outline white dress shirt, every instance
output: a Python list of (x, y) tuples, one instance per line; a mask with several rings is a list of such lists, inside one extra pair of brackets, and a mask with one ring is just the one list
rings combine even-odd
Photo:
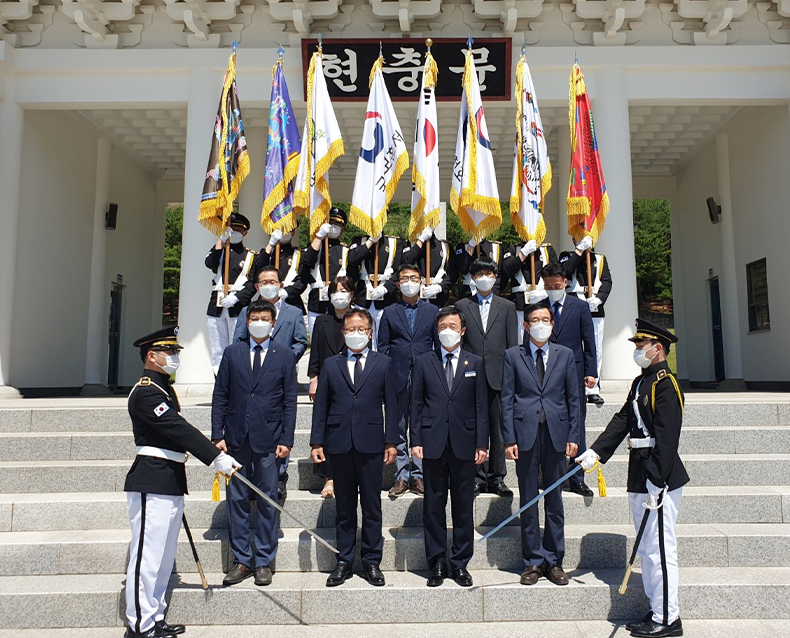
[(268, 350), (270, 342), (270, 338), (265, 339), (262, 343), (258, 344), (255, 340), (250, 337), (250, 364), (252, 368), (254, 366), (255, 350), (256, 346), (260, 345), (262, 349), (261, 354), (261, 365), (262, 365)]
[(481, 317), (484, 332), (487, 331), (487, 326), (488, 320), (491, 304), (493, 297), (493, 293), (491, 293), (486, 297), (482, 296), (478, 291), (477, 296), (477, 300)]
[(541, 346), (534, 345), (536, 344), (530, 340), (529, 343), (531, 356), (536, 366), (537, 364), (537, 351), (540, 347), (542, 350), (542, 356), (544, 364), (544, 369), (548, 369), (547, 368), (549, 353), (549, 340)]
[(459, 361), (461, 348), (459, 343), (454, 350), (448, 351), (442, 347), (441, 351), (442, 357), (442, 364), (443, 370), (446, 366), (448, 353), (453, 355), (451, 363), (453, 371), (453, 375), (455, 378)]
[(356, 361), (356, 355), (361, 354), (362, 356), (360, 360), (363, 371), (366, 364), (366, 360), (369, 353), (369, 348), (365, 348), (361, 353), (355, 353), (348, 349), (347, 362), (350, 377), (353, 383), (356, 383), (356, 379), (354, 377), (354, 372)]

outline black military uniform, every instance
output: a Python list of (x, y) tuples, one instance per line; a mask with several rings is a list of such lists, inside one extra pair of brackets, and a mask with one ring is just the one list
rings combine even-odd
[(468, 243), (459, 244), (456, 248), (454, 255), (455, 267), (457, 272), (463, 279), (458, 299), (473, 297), (476, 293), (469, 270), (473, 262), (479, 258), (487, 258), (497, 265), (498, 274), (492, 291), (494, 295), (499, 296), (506, 280), (502, 272), (502, 265), (503, 247), (501, 242), (493, 242), (485, 239), (472, 249), (472, 255), (467, 250)]
[[(297, 308), (305, 315), (306, 311), (304, 303), (301, 296), (307, 287), (300, 274), (301, 259), (303, 255), (301, 251), (290, 244), (279, 244), (280, 252), (279, 267), (280, 279), (287, 294), (283, 301)], [(276, 247), (268, 254), (265, 249), (260, 251), (254, 261), (253, 272), (256, 278), (258, 272), (264, 267), (275, 264)]]
[[(431, 273), (431, 284), (439, 284), (443, 291), (435, 296), (426, 300), (440, 308), (448, 304), (450, 290), (458, 278), (456, 266), (452, 250), (447, 242), (439, 240), (433, 235), (429, 241), (430, 249)], [(401, 257), (401, 264), (416, 264), (422, 273), (426, 273), (425, 246), (420, 247), (415, 243), (410, 247), (404, 248)]]

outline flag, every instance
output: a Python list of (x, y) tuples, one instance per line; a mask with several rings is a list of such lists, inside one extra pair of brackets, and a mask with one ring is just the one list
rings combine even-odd
[(426, 227), (434, 228), (440, 224), (440, 191), (438, 137), (438, 122), (435, 89), (438, 73), (438, 66), (429, 51), (426, 55), (417, 119), (413, 155), (411, 213), (409, 229), (409, 238), (412, 244)]
[(529, 68), (523, 53), (517, 65), (516, 92), (518, 102), (516, 121), (516, 139), (514, 152), (513, 177), (510, 201), (511, 217), (514, 227), (523, 241), (534, 240), (539, 246), (546, 237), (546, 228), (543, 214), (546, 194), (551, 188), (552, 170), (534, 88)]
[(363, 127), (362, 141), (349, 217), (349, 221), (374, 238), (380, 234), (387, 220), (387, 208), (402, 175), (409, 166), (408, 151), (392, 103), (388, 94), (382, 71), (384, 58), (380, 55), (371, 69), (369, 81), (370, 92)]
[(462, 227), (479, 242), (501, 225), (501, 210), (492, 150), (487, 130), (477, 75), (470, 46), (467, 51), (463, 79), (463, 89), (450, 196), (451, 207), (459, 217)]
[(327, 89), (322, 64), (322, 55), (319, 50), (312, 55), (307, 76), (307, 114), (302, 135), (302, 149), (295, 187), (294, 200), (297, 214), (307, 216), (310, 221), (310, 238), (312, 239), (322, 224), (327, 223), (331, 202), (328, 179), (328, 172), (335, 160), (345, 152), (342, 137)]
[(236, 80), (236, 51), (234, 46), (225, 75), (218, 111), (215, 123), (209, 160), (202, 194), (198, 222), (219, 236), (225, 228), (242, 183), (250, 171), (250, 162), (243, 128), (243, 124)]
[(281, 56), (273, 70), (270, 102), (269, 125), (264, 182), (264, 198), (261, 219), (261, 227), (269, 234), (278, 229), (286, 233), (293, 230), (297, 223), (293, 205), (293, 181), (298, 171), (301, 147), (298, 130), (283, 70), (283, 60)]
[(609, 211), (609, 200), (603, 175), (595, 132), (592, 112), (583, 75), (577, 62), (571, 70), (570, 83), (569, 116), (571, 139), (571, 160), (569, 186), (567, 201), (568, 231), (576, 244), (585, 236), (590, 236), (595, 243), (603, 230), (606, 216)]

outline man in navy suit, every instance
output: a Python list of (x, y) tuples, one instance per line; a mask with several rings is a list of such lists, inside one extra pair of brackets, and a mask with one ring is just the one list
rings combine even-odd
[(370, 343), (373, 330), (373, 318), (366, 309), (355, 308), (346, 313), (343, 320), (343, 332), (346, 350), (325, 360), (320, 376), (313, 409), (311, 439), (311, 457), (316, 464), (329, 459), (333, 469), (336, 505), (336, 538), (338, 553), (337, 565), (326, 581), (328, 587), (338, 586), (351, 577), (355, 552), (358, 499), (362, 508), (361, 552), (363, 576), (371, 585), (384, 586), (385, 580), (380, 568), (383, 547), (381, 501), (382, 465), (394, 463), (399, 437), (397, 419), (397, 393), (394, 370), (390, 357), (372, 350)]
[[(503, 426), (506, 457), (515, 460), (522, 506), (538, 494), (538, 473), (542, 468), (544, 485), (554, 484), (565, 472), (567, 458), (576, 456), (581, 435), (579, 389), (573, 352), (569, 348), (549, 342), (554, 323), (552, 310), (544, 303), (530, 306), (526, 309), (524, 326), (530, 335), (523, 345), (506, 350), (504, 363), (502, 401)], [(537, 504), (521, 513), (522, 554), (525, 569), (521, 577), (521, 584), (534, 585), (542, 574), (557, 585), (568, 585), (568, 578), (562, 568), (565, 549), (562, 492), (556, 489), (545, 496), (544, 534), (541, 541)]]
[[(573, 350), (580, 398), (585, 396), (585, 388), (592, 388), (596, 385), (597, 372), (594, 325), (588, 304), (574, 295), (565, 293), (568, 283), (566, 269), (562, 263), (551, 263), (542, 270), (541, 276), (554, 319), (554, 327), (550, 341), (565, 346)], [(586, 497), (593, 497), (593, 492), (584, 482), (584, 476), (577, 474), (570, 478), (567, 486), (570, 491)], [(579, 446), (579, 453), (586, 451), (586, 401), (581, 401), (580, 409), (581, 427)]]
[(466, 568), (473, 552), (474, 522), (473, 514), (475, 475), (475, 466), (483, 463), (487, 457), (488, 434), (488, 389), (483, 358), (461, 349), (461, 339), (466, 329), (463, 315), (456, 307), (447, 307), (438, 312), (437, 327), (441, 348), (417, 357), (414, 368), (411, 423), (412, 455), (423, 459), (425, 483), (423, 514), (426, 555), (430, 570), (427, 586), (432, 587), (442, 585), (447, 573), (446, 560), (447, 535), (446, 510), (448, 487), (451, 495), (453, 541), (449, 560), (452, 578), (461, 586), (468, 587), (474, 583)]
[[(245, 341), (238, 341), (226, 347), (215, 383), (212, 402), (212, 439), (221, 451), (230, 451), (242, 466), (239, 471), (272, 499), (277, 499), (278, 481), (278, 460), (287, 457), (293, 445), (296, 419), (297, 377), (291, 348), (271, 342), (270, 335), (277, 318), (275, 307), (267, 301), (258, 300), (250, 304), (246, 321), (250, 338)], [(258, 501), (254, 553), (250, 541), (250, 490), (239, 481), (231, 480), (227, 487), (227, 497), (230, 544), (235, 564), (223, 581), (224, 585), (236, 584), (254, 574), (256, 585), (269, 585), (272, 580), (271, 564), (276, 555), (278, 539), (278, 512), (268, 503)]]
[(396, 274), (396, 282), (401, 294), (401, 300), (385, 308), (380, 322), (378, 336), (378, 351), (391, 357), (396, 371), (398, 397), (398, 418), (400, 439), (397, 450), (395, 483), (389, 491), (389, 498), (397, 498), (410, 490), (419, 495), (424, 495), (422, 460), (416, 456), (409, 457), (407, 442), (410, 415), (409, 404), (411, 393), (411, 376), (416, 358), (437, 348), (439, 344), (435, 320), (439, 310), (432, 304), (419, 298), (421, 279), (419, 267), (413, 264), (402, 264)]

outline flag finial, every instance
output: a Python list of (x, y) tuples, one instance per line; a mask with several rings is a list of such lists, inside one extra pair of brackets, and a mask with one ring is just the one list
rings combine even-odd
[(470, 33), (469, 35), (466, 44), (467, 44), (467, 48), (470, 52), (471, 51), (472, 45), (474, 41)]
[(318, 45), (317, 47), (319, 52), (322, 52), (322, 35), (320, 32), (318, 35)]
[(577, 51), (575, 48), (574, 53), (574, 64), (577, 65), (578, 65), (578, 58)]
[(433, 42), (431, 38), (427, 38), (425, 41), (425, 44), (427, 48), (427, 51), (430, 53)]
[(277, 53), (278, 55), (278, 59), (282, 60), (284, 55), (285, 51), (284, 47), (280, 44), (278, 42), (278, 49)]
[(526, 47), (525, 34), (522, 34), (522, 35), (521, 56), (525, 57), (526, 55)]
[(383, 57), (382, 43), (380, 39), (379, 44), (379, 57)]
[(232, 51), (233, 55), (236, 55), (237, 51), (237, 41), (234, 39), (232, 42)]

